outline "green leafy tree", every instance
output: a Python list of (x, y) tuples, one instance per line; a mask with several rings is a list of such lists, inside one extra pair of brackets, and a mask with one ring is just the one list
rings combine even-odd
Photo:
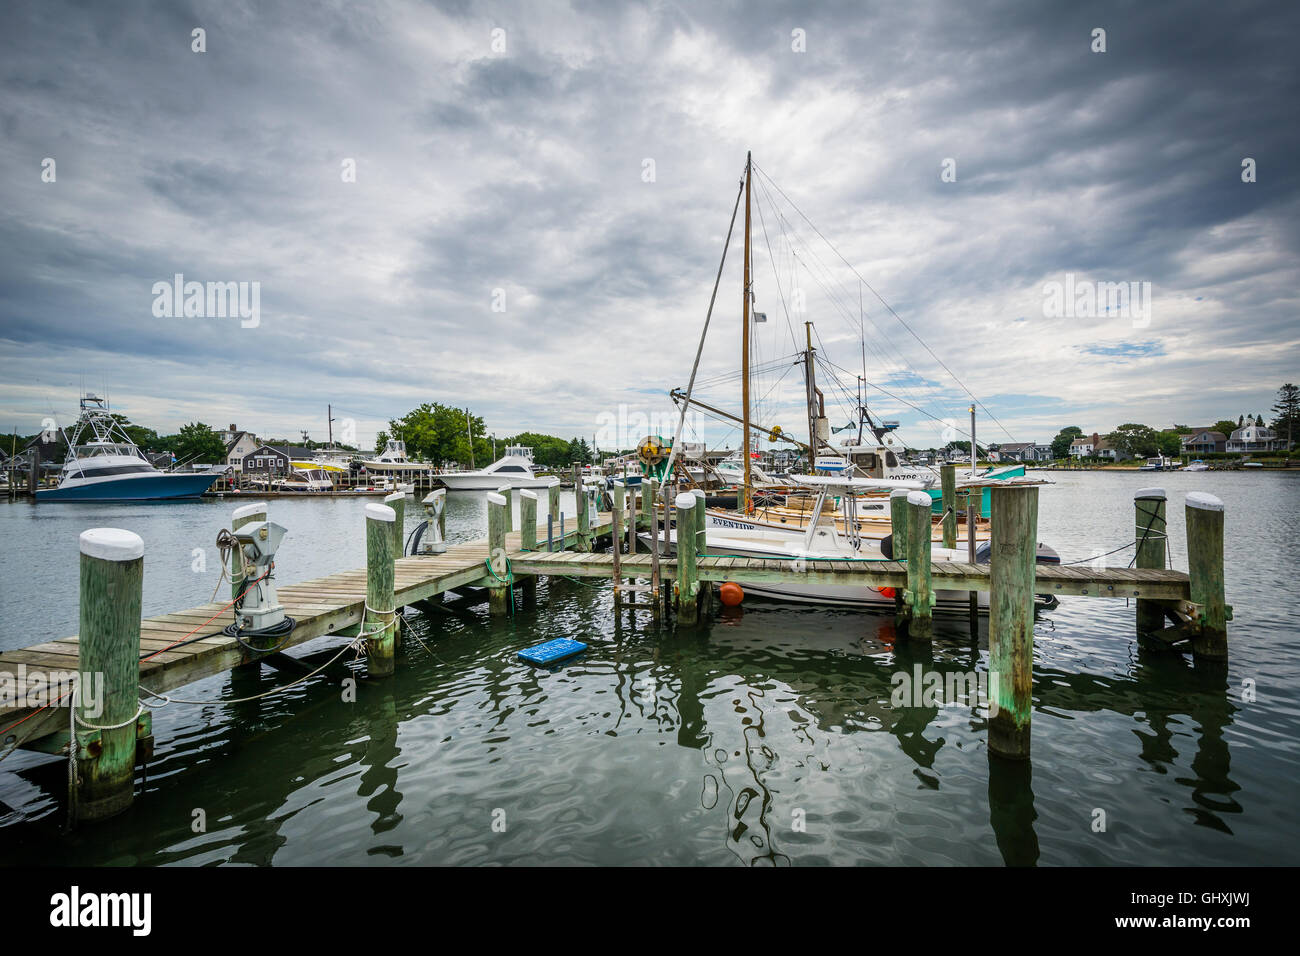
[(1080, 427), (1071, 425), (1063, 428), (1051, 442), (1051, 449), (1053, 457), (1058, 459), (1068, 457), (1070, 446), (1074, 439), (1084, 435)]
[[(133, 424), (123, 415), (114, 413), (112, 417), (131, 441), (142, 449), (151, 450), (157, 447), (160, 439), (156, 431), (144, 426)], [(224, 446), (222, 452), (224, 455)]]
[(1226, 438), (1231, 436), (1232, 432), (1236, 430), (1240, 426), (1229, 420), (1221, 420), (1212, 425), (1210, 430), (1217, 431), (1223, 434)]
[[(1158, 442), (1159, 454), (1168, 457), (1176, 457), (1181, 454), (1183, 433), (1173, 429), (1158, 432)], [(1191, 428), (1186, 433), (1190, 434)]]
[(1300, 388), (1293, 384), (1286, 383), (1278, 391), (1278, 399), (1271, 409), (1274, 415), (1272, 426), (1280, 437), (1285, 437), (1289, 449), (1295, 436), (1300, 435)]
[(157, 443), (162, 451), (170, 451), (175, 456), (178, 462), (219, 463), (224, 461), (225, 447), (219, 434), (203, 422), (192, 422), (180, 428), (177, 434), (160, 438)]
[(471, 463), (471, 432), (473, 443), (473, 463), (479, 468), (491, 463), (492, 442), (487, 438), (483, 418), (467, 414), (466, 410), (435, 403), (424, 403), (397, 420), (390, 420), (388, 430), (378, 433), (375, 452), (380, 452), (390, 437), (404, 442), (409, 457), (436, 463), (456, 462), (466, 465)]
[(1149, 426), (1135, 423), (1126, 423), (1104, 437), (1117, 449), (1135, 457), (1143, 457), (1156, 454), (1159, 450), (1160, 444), (1159, 434)]

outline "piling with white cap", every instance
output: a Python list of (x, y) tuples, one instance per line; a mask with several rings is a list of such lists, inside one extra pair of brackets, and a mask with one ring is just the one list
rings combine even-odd
[(907, 525), (907, 592), (904, 598), (908, 613), (908, 624), (904, 634), (908, 640), (928, 641), (932, 638), (935, 596), (931, 586), (931, 513), (932, 499), (925, 491), (911, 491), (906, 495)]
[(488, 509), (488, 567), (484, 572), (491, 580), (489, 587), (489, 609), (491, 617), (505, 616), (509, 609), (509, 568), (506, 556), (507, 513), (510, 506), (505, 496), (498, 492), (486, 494)]
[[(537, 534), (538, 530), (537, 518), (538, 500), (537, 492), (526, 489), (520, 489), (520, 543), (521, 549), (532, 551), (538, 550)], [(531, 607), (535, 603), (536, 593), (536, 575), (527, 575), (522, 578), (522, 595), (525, 605)]]
[(507, 533), (513, 531), (513, 486), (508, 483), (497, 489), (497, 493), (503, 497), (506, 503), (505, 521), (505, 529)]
[(674, 503), (676, 515), (677, 597), (678, 621), (684, 625), (691, 626), (697, 623), (699, 586), (695, 543), (696, 539), (695, 521), (697, 497), (689, 491), (677, 495)]
[(1187, 494), (1185, 501), (1187, 545), (1191, 600), (1197, 606), (1198, 626), (1193, 632), (1192, 647), (1194, 659), (1210, 661), (1225, 661), (1228, 656), (1226, 624), (1230, 610), (1225, 602), (1224, 558), (1225, 515), (1223, 502), (1211, 493), (1193, 492)]
[(956, 510), (957, 503), (956, 488), (956, 468), (954, 464), (948, 463), (940, 466), (943, 516), (941, 520), (942, 532), (942, 543), (944, 548), (955, 549), (957, 521)]
[(397, 515), (393, 508), (384, 504), (370, 503), (365, 506), (367, 559), (367, 584), (366, 609), (363, 619), (363, 630), (367, 635), (367, 675), (373, 677), (391, 676), (395, 669), (396, 633), (398, 627), (395, 601), (394, 530), (397, 526)]
[(998, 483), (991, 488), (989, 647), (990, 697), (989, 752), (1014, 759), (1028, 759), (1030, 752), (1030, 723), (1032, 707), (1032, 675), (1035, 567), (1037, 547), (1038, 486)]
[[(1135, 539), (1136, 551), (1134, 566), (1139, 569), (1154, 569), (1163, 570), (1166, 566), (1166, 493), (1164, 488), (1150, 487), (1137, 490), (1134, 494), (1135, 516)], [(1155, 633), (1163, 628), (1165, 615), (1162, 605), (1155, 601), (1138, 598), (1136, 602), (1136, 626), (1139, 634)]]
[(111, 817), (131, 806), (138, 723), (141, 716), (138, 692), (144, 544), (141, 537), (127, 530), (96, 527), (80, 534), (80, 595), (77, 692), (72, 703), (76, 723), (78, 785), (75, 792), (74, 819), (95, 820)]
[(391, 527), (391, 533), (393, 537), (393, 554), (395, 558), (403, 556), (405, 547), (404, 534), (404, 521), (405, 493), (398, 491), (387, 495), (383, 500), (384, 505), (390, 507), (394, 513), (394, 521)]
[(592, 542), (590, 527), (590, 505), (586, 487), (581, 474), (581, 465), (575, 464), (574, 473), (575, 502), (577, 515), (577, 533), (574, 550), (584, 552), (591, 550)]

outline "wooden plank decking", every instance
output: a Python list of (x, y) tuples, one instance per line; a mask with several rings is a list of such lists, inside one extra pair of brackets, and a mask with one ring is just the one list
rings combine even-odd
[[(141, 628), (141, 684), (159, 694), (228, 670), (250, 659), (246, 649), (221, 630), (234, 619), (224, 600), (144, 619)], [(281, 648), (287, 649), (361, 623), (366, 595), (366, 569), (360, 568), (293, 584), (277, 585), (277, 593), (286, 613), (298, 623)], [(395, 563), (395, 606), (406, 606), (464, 586), (485, 583), (488, 542), (484, 540), (449, 546), (443, 554), (399, 558)], [(48, 698), (68, 692), (79, 661), (78, 639), (75, 635), (0, 653), (0, 672), (7, 672), (18, 694), (39, 684)], [(0, 740), (2, 748), (66, 730), (68, 717), (65, 707), (52, 707), (33, 714), (31, 709), (0, 704), (0, 729), (23, 720)], [(591, 526), (592, 535), (608, 534), (613, 522), (609, 513), (601, 513)], [(507, 548), (520, 548), (520, 532), (507, 534)], [(578, 531), (566, 527), (565, 542), (575, 540)], [(538, 539), (544, 541), (547, 527), (539, 524)]]

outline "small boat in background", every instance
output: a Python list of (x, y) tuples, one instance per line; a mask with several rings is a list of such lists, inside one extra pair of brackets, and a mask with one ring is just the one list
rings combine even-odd
[(37, 490), (35, 497), (38, 502), (140, 501), (193, 499), (200, 497), (220, 475), (216, 472), (163, 472), (153, 465), (128, 436), (109, 411), (106, 401), (90, 393), (80, 399), (80, 415), (70, 433), (64, 432), (68, 450), (57, 488)]
[(1182, 470), (1192, 472), (1209, 471), (1209, 466), (1202, 460), (1193, 460)]

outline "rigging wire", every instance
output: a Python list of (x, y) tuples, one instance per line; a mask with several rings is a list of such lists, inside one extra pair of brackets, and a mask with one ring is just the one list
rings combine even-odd
[(1015, 438), (975, 395), (901, 317), (893, 308), (821, 232), (808, 216), (789, 197), (761, 167), (754, 163), (753, 167), (800, 215), (835, 254), (858, 278), (862, 283), (881, 303), (885, 308), (922, 346), (959, 386), (1013, 442)]

